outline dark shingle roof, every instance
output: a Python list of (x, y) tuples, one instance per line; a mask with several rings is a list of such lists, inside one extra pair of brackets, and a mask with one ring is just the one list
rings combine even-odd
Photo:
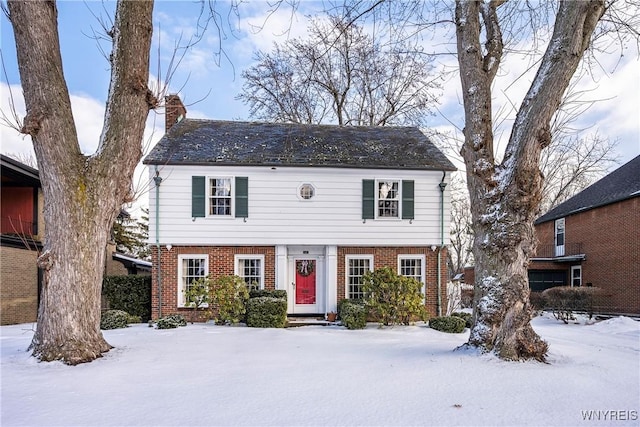
[(640, 196), (640, 155), (632, 160), (559, 205), (537, 219), (535, 222), (537, 224), (561, 218), (573, 214), (627, 199)]
[(298, 166), (443, 170), (452, 171), (456, 168), (437, 147), (416, 127), (368, 127), (271, 123), (186, 119), (173, 126), (158, 143), (144, 160), (145, 164), (199, 165)]

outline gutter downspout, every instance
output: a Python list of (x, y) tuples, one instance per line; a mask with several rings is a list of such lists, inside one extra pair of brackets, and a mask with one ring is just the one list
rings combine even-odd
[(162, 176), (161, 178), (156, 164), (155, 169), (156, 176), (153, 178), (155, 185), (155, 232), (157, 256), (157, 262), (156, 269), (158, 293), (158, 318), (162, 318), (162, 288), (161, 265), (161, 252), (159, 236), (159, 207), (160, 185), (162, 181)]
[(444, 192), (447, 184), (444, 181), (446, 175), (446, 171), (443, 171), (443, 176), (441, 182), (439, 183), (440, 193), (440, 244), (437, 255), (437, 308), (438, 316), (442, 316), (442, 308), (441, 285), (441, 253), (444, 246)]

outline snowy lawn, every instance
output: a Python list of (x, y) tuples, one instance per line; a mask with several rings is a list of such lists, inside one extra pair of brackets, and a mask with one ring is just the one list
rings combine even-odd
[(311, 326), (287, 329), (259, 329), (198, 324), (171, 330), (157, 330), (144, 325), (103, 332), (108, 342), (117, 347), (95, 362), (72, 367), (57, 363), (37, 363), (26, 351), (32, 336), (31, 325), (1, 326), (1, 426), (77, 426), (322, 425), (527, 425), (614, 426), (639, 425), (640, 395), (640, 323), (627, 318), (616, 318), (593, 325), (566, 325), (545, 316), (534, 319), (534, 327), (551, 346), (549, 365), (535, 362), (512, 363), (453, 349), (465, 342), (469, 333), (450, 335), (421, 326), (380, 329), (372, 323), (365, 330), (351, 331), (338, 327)]

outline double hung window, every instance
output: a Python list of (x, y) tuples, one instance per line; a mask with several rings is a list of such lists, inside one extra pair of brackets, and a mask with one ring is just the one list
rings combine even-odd
[(188, 302), (185, 297), (185, 293), (192, 287), (193, 283), (200, 279), (204, 279), (208, 273), (208, 255), (179, 255), (178, 266), (178, 281), (179, 285), (178, 294), (179, 292), (178, 298), (179, 306), (187, 306)]
[(244, 280), (249, 290), (260, 289), (264, 288), (264, 255), (236, 255), (235, 260), (235, 274)]
[(363, 299), (364, 297), (363, 283), (362, 279), (366, 272), (373, 270), (373, 256), (347, 256), (346, 263), (346, 278), (347, 282), (346, 287), (346, 298), (351, 299)]

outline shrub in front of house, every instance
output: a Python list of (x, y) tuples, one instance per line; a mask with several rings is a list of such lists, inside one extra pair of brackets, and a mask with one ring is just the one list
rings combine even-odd
[(595, 307), (600, 299), (603, 295), (600, 288), (590, 287), (580, 287), (561, 286), (549, 288), (542, 292), (542, 296), (545, 308), (550, 309), (556, 319), (561, 320), (565, 323), (575, 319), (574, 312), (583, 312), (592, 317)]
[(237, 323), (243, 320), (247, 309), (247, 301), (249, 298), (249, 293), (245, 280), (238, 276), (233, 275), (231, 276), (221, 276), (211, 283), (209, 288), (210, 296), (209, 301), (214, 309), (214, 319), (217, 324), (232, 324)]
[(417, 279), (399, 275), (389, 267), (383, 267), (367, 273), (363, 276), (363, 288), (365, 295), (365, 306), (369, 314), (382, 325), (408, 325), (412, 322), (424, 319), (426, 314), (424, 306), (424, 297), (421, 291), (422, 285)]
[(108, 310), (103, 312), (101, 316), (100, 329), (107, 330), (113, 329), (124, 328), (128, 326), (130, 316), (127, 312), (120, 310)]
[(357, 300), (343, 299), (338, 306), (338, 315), (342, 324), (350, 330), (357, 329), (362, 329), (366, 327), (367, 319), (367, 312), (363, 301)]
[(157, 320), (156, 325), (157, 329), (171, 329), (188, 325), (185, 319), (182, 315), (178, 314), (171, 314), (173, 315), (168, 315), (161, 318)]
[(467, 328), (471, 328), (472, 326), (472, 315), (471, 313), (463, 312), (454, 312), (450, 314), (452, 315), (450, 316), (458, 317), (464, 320), (465, 322), (465, 327)]
[(465, 327), (465, 321), (461, 317), (451, 316), (441, 316), (429, 319), (429, 327), (436, 330), (443, 332), (450, 333), (460, 333), (464, 331)]
[(249, 291), (249, 298), (265, 297), (269, 297), (283, 299), (287, 300), (287, 294), (286, 290), (280, 289), (273, 290), (263, 289), (257, 289)]
[(248, 327), (273, 328), (284, 328), (287, 318), (287, 302), (286, 298), (280, 298), (261, 296), (248, 299), (247, 305), (246, 322)]
[(102, 292), (108, 303), (109, 309), (115, 309), (125, 311), (131, 315), (138, 316), (145, 322), (151, 318), (151, 276), (133, 275), (125, 276), (105, 276), (103, 280)]
[(545, 306), (546, 302), (544, 297), (541, 292), (537, 292), (531, 291), (529, 296), (529, 300), (531, 305), (533, 309), (534, 310), (539, 312), (545, 309)]

